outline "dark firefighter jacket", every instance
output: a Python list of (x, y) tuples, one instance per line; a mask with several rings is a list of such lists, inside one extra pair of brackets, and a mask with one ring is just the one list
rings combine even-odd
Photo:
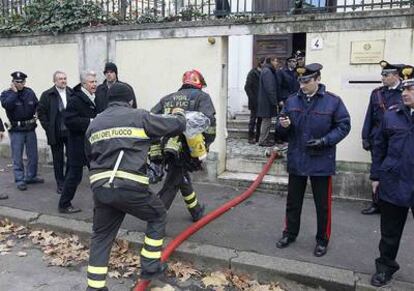
[[(306, 105), (306, 97), (301, 90), (297, 93), (290, 96), (287, 100), (281, 114), (287, 115), (291, 121), (291, 125), (287, 128), (283, 128), (278, 122), (276, 126), (276, 133), (278, 137), (286, 139), (289, 143), (287, 157), (287, 169), (290, 174), (302, 176), (329, 176), (335, 174), (336, 144), (348, 135), (351, 127), (350, 122), (350, 116), (342, 100), (337, 96), (325, 90), (325, 86), (320, 83), (318, 92), (312, 97), (309, 105)], [(306, 146), (307, 140), (323, 138), (326, 143), (323, 147), (317, 150), (313, 149), (308, 149)]]
[[(103, 83), (98, 86), (95, 95), (96, 96), (95, 101), (96, 106), (97, 110), (97, 113), (101, 113), (103, 111), (108, 107), (108, 97), (107, 95), (109, 90), (106, 79)], [(128, 86), (131, 90), (133, 94), (133, 103), (132, 107), (137, 109), (137, 103), (135, 94), (133, 88), (128, 84), (117, 80), (116, 82), (124, 84)]]
[(414, 146), (414, 121), (412, 116), (410, 116), (410, 109), (403, 105), (396, 105), (385, 113), (378, 135), (375, 137), (373, 145), (373, 162), (371, 170), (371, 180), (380, 180), (379, 193), (380, 199), (402, 207), (414, 207), (414, 156), (413, 152)]
[(151, 112), (159, 114), (166, 114), (170, 113), (173, 108), (178, 107), (183, 109), (186, 111), (196, 111), (201, 112), (210, 119), (210, 127), (203, 134), (205, 138), (206, 145), (208, 146), (214, 141), (216, 134), (216, 128), (215, 109), (210, 96), (206, 93), (199, 89), (188, 87), (183, 86), (179, 91), (168, 95), (164, 97), (152, 108)]
[[(184, 115), (156, 115), (141, 109), (133, 109), (125, 102), (110, 102), (108, 108), (94, 119), (90, 124), (86, 132), (85, 145), (85, 153), (90, 166), (90, 175), (92, 188), (98, 187), (108, 182), (109, 176), (115, 165), (120, 151), (124, 149), (124, 154), (118, 169), (114, 183), (114, 187), (120, 187), (134, 189), (140, 188), (148, 186), (148, 179), (146, 175), (147, 167), (147, 157), (149, 148), (151, 143), (151, 139), (166, 136), (174, 136), (184, 132), (186, 125), (186, 121)], [(93, 177), (105, 176), (107, 174), (106, 178), (94, 180)]]

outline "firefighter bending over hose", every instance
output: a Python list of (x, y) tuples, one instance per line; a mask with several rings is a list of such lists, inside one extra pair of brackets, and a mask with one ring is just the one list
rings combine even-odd
[(93, 232), (91, 240), (89, 264), (87, 270), (88, 284), (87, 291), (108, 290), (106, 286), (106, 277), (108, 270), (108, 264), (111, 248), (126, 213), (148, 222), (144, 240), (144, 245), (141, 251), (141, 279), (151, 279), (165, 270), (166, 266), (160, 262), (162, 245), (165, 234), (166, 216), (166, 209), (160, 199), (148, 189), (147, 156), (152, 139), (164, 136), (176, 136), (185, 130), (186, 122), (182, 109), (175, 109), (171, 110), (172, 115), (164, 116), (155, 115), (141, 109), (132, 109), (133, 93), (129, 87), (121, 83), (116, 83), (108, 91), (109, 106), (91, 122), (86, 133), (85, 150), (90, 166), (90, 180), (94, 202)]
[(197, 171), (202, 169), (202, 160), (206, 157), (210, 144), (214, 141), (216, 134), (215, 108), (209, 95), (201, 90), (207, 85), (203, 76), (198, 70), (192, 70), (184, 73), (181, 88), (176, 92), (163, 97), (150, 111), (157, 114), (169, 114), (173, 108), (181, 108), (186, 111), (201, 112), (209, 121), (209, 125), (205, 131), (190, 138), (183, 135), (181, 135), (167, 139), (163, 139), (160, 143), (152, 145), (149, 155), (151, 164), (156, 164), (165, 163), (167, 171), (166, 179), (158, 195), (164, 204), (166, 209), (169, 209), (178, 191), (180, 191), (194, 222), (202, 218), (204, 211), (204, 206), (198, 200), (192, 184), (189, 172)]

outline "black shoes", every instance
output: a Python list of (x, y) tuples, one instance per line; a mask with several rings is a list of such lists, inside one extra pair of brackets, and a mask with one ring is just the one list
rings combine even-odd
[(3, 200), (8, 199), (8, 195), (6, 194), (0, 194), (0, 200)]
[(158, 271), (154, 272), (149, 272), (142, 270), (141, 271), (140, 275), (141, 279), (146, 280), (151, 280), (158, 277), (162, 276), (167, 269), (168, 267), (167, 263), (161, 263), (160, 267), (159, 267)]
[(313, 252), (316, 257), (320, 257), (324, 256), (327, 252), (327, 246), (322, 246), (324, 245), (317, 244), (315, 247), (314, 252)]
[(364, 215), (380, 214), (380, 210), (378, 206), (374, 204), (372, 204), (367, 208), (364, 209), (360, 212)]
[(17, 189), (21, 191), (25, 191), (27, 190), (27, 186), (26, 183), (19, 183), (21, 184), (17, 184)]
[(59, 213), (67, 214), (71, 214), (81, 212), (81, 209), (71, 206), (65, 208), (61, 208), (59, 207), (58, 209)]
[(257, 144), (262, 147), (271, 147), (275, 145), (275, 143), (270, 141), (267, 141)]
[(110, 290), (106, 287), (100, 288), (99, 289), (93, 288), (88, 286), (86, 290), (87, 291), (107, 291)]
[(376, 287), (381, 287), (387, 284), (391, 281), (392, 277), (392, 275), (390, 275), (384, 272), (378, 272), (378, 271), (372, 276), (371, 281), (371, 285), (375, 286)]
[(44, 179), (36, 177), (35, 178), (28, 180), (25, 181), (27, 185), (28, 184), (40, 184), (44, 183)]
[(281, 249), (286, 247), (290, 245), (290, 243), (294, 242), (295, 240), (295, 238), (291, 238), (287, 236), (283, 236), (276, 244), (276, 247)]
[(195, 222), (196, 222), (201, 219), (204, 215), (205, 209), (205, 205), (200, 205), (200, 207), (198, 211), (193, 214), (192, 212), (192, 221)]

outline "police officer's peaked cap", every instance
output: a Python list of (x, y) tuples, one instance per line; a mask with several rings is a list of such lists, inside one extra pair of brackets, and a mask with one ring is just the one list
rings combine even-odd
[(293, 54), (287, 58), (286, 61), (295, 60), (296, 60), (297, 57), (296, 54)]
[(401, 70), (401, 74), (403, 78), (402, 85), (404, 87), (414, 86), (414, 67), (409, 65), (405, 65)]
[(382, 72), (381, 74), (395, 73), (399, 73), (402, 68), (403, 66), (404, 68), (404, 64), (391, 64), (384, 60), (383, 60), (379, 63), (382, 68)]
[(122, 83), (117, 82), (111, 86), (108, 91), (108, 100), (109, 102), (116, 101), (120, 101), (129, 102), (134, 99), (133, 98), (133, 93), (131, 88), (127, 85)]
[(304, 58), (305, 56), (305, 52), (298, 50), (295, 54), (296, 58)]
[(27, 77), (28, 76), (24, 73), (20, 71), (15, 71), (17, 72), (13, 72), (11, 75), (14, 81), (24, 81)]
[(317, 75), (323, 67), (321, 64), (317, 63), (312, 63), (303, 67), (299, 67), (295, 70), (298, 74), (298, 81), (300, 82), (304, 82), (309, 80)]
[(105, 65), (104, 72), (102, 73), (106, 74), (109, 71), (111, 71), (115, 73), (117, 76), (118, 74), (118, 69), (115, 63), (109, 62), (108, 61)]

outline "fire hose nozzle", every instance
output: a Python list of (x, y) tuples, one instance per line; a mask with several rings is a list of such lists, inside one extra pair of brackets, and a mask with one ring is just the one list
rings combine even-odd
[(288, 145), (286, 144), (281, 144), (283, 145), (279, 145), (269, 148), (268, 147), (265, 151), (265, 156), (268, 157), (270, 157), (275, 151), (277, 154), (277, 158), (283, 158), (285, 153), (287, 152)]

